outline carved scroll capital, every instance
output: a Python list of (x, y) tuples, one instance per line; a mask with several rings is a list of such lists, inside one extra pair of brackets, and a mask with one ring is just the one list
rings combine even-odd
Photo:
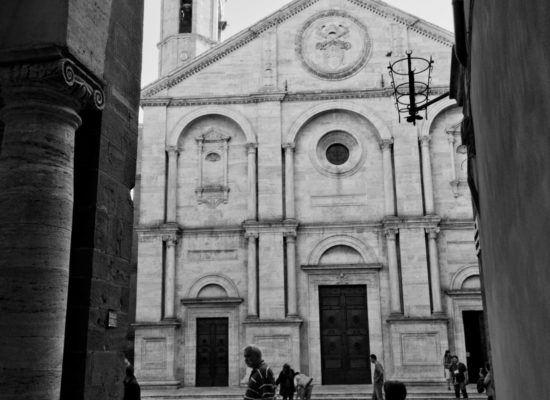
[[(40, 93), (42, 88), (43, 92), (59, 93), (72, 97), (77, 103), (80, 108), (91, 108), (100, 110), (104, 108), (105, 96), (101, 84), (83, 69), (66, 57), (54, 60), (35, 62), (22, 62), (0, 67), (0, 84), (3, 88), (4, 96), (16, 95), (25, 96), (32, 92)], [(45, 94), (41, 100), (50, 101), (52, 97)]]

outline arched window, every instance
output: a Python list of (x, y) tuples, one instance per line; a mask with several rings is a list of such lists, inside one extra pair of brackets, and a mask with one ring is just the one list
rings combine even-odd
[(180, 16), (179, 33), (192, 33), (192, 0), (181, 0), (180, 9)]

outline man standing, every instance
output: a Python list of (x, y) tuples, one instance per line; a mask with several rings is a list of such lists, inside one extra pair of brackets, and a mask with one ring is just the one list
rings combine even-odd
[(384, 371), (383, 367), (380, 362), (378, 362), (375, 354), (370, 354), (370, 362), (374, 365), (373, 384), (373, 391), (372, 400), (383, 400), (383, 394), (382, 394), (384, 382)]
[(274, 399), (275, 393), (275, 382), (273, 372), (262, 359), (262, 354), (260, 349), (254, 345), (249, 345), (244, 350), (244, 354), (245, 364), (252, 369), (249, 379), (247, 389), (244, 396), (244, 400), (270, 400)]
[(456, 355), (453, 355), (451, 361), (451, 365), (449, 369), (452, 375), (453, 383), (455, 394), (455, 398), (460, 398), (460, 392), (462, 392), (463, 398), (469, 398), (466, 390), (466, 386), (468, 383), (468, 375), (466, 366), (462, 363), (461, 363)]

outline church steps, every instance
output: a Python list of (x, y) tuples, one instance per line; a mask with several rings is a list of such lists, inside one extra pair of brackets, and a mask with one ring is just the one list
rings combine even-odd
[[(232, 388), (183, 388), (176, 390), (144, 390), (142, 393), (142, 400), (200, 400), (204, 399), (213, 400), (239, 400), (243, 398), (244, 388)], [(312, 400), (368, 400), (372, 398), (372, 385), (332, 386), (322, 386), (316, 385), (312, 394)], [(407, 388), (408, 391), (407, 400), (449, 400), (454, 399), (454, 391), (448, 391), (445, 386), (411, 386)], [(475, 400), (482, 399), (486, 399), (486, 395), (477, 393), (474, 385), (469, 385), (468, 390), (469, 398)]]

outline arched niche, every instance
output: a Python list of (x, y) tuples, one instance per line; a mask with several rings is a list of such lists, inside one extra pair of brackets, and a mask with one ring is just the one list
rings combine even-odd
[(443, 100), (442, 100), (429, 107), (428, 106), (427, 118), (419, 122), (419, 127), (418, 131), (419, 137), (425, 136), (429, 136), (432, 126), (438, 115), (448, 109), (452, 108), (457, 107), (456, 101), (448, 98)]
[(475, 278), (479, 279), (479, 269), (477, 265), (469, 265), (461, 268), (454, 274), (451, 280), (450, 288), (452, 291), (471, 290), (481, 290), (481, 284), (476, 289), (475, 287), (469, 288), (469, 286), (474, 283)]
[(243, 132), (246, 138), (246, 142), (253, 144), (257, 143), (256, 136), (251, 124), (245, 116), (231, 109), (218, 106), (206, 106), (191, 112), (180, 119), (172, 129), (168, 132), (166, 140), (166, 147), (176, 147), (181, 134), (185, 131), (188, 126), (196, 120), (209, 115), (217, 115), (226, 117), (236, 123)]
[(317, 116), (328, 111), (333, 111), (342, 110), (351, 112), (359, 115), (372, 125), (379, 141), (392, 139), (391, 133), (388, 127), (381, 117), (378, 116), (375, 111), (365, 106), (351, 102), (331, 101), (312, 107), (297, 118), (291, 126), (286, 136), (285, 142), (295, 145), (296, 139), (301, 129), (311, 120)]
[(223, 298), (228, 297), (227, 292), (223, 287), (217, 284), (208, 284), (202, 287), (198, 293), (196, 298)]
[[(352, 254), (355, 260), (361, 260), (360, 263), (367, 264), (376, 264), (380, 262), (374, 251), (363, 242), (356, 238), (346, 235), (335, 235), (322, 240), (312, 249), (307, 260), (307, 265), (319, 265), (322, 263), (326, 264), (332, 258), (334, 259), (343, 258)], [(354, 264), (349, 262), (345, 264)]]
[(223, 294), (220, 297), (238, 298), (239, 295), (237, 287), (231, 279), (222, 275), (217, 274), (215, 275), (211, 275), (205, 276), (195, 281), (191, 286), (186, 297), (189, 299), (209, 297), (214, 297), (212, 296), (205, 296), (205, 294), (211, 294), (216, 292)]
[(365, 261), (359, 252), (353, 248), (349, 246), (345, 245), (335, 245), (324, 252), (321, 256), (318, 264), (321, 265), (351, 264), (361, 264), (365, 263)]

